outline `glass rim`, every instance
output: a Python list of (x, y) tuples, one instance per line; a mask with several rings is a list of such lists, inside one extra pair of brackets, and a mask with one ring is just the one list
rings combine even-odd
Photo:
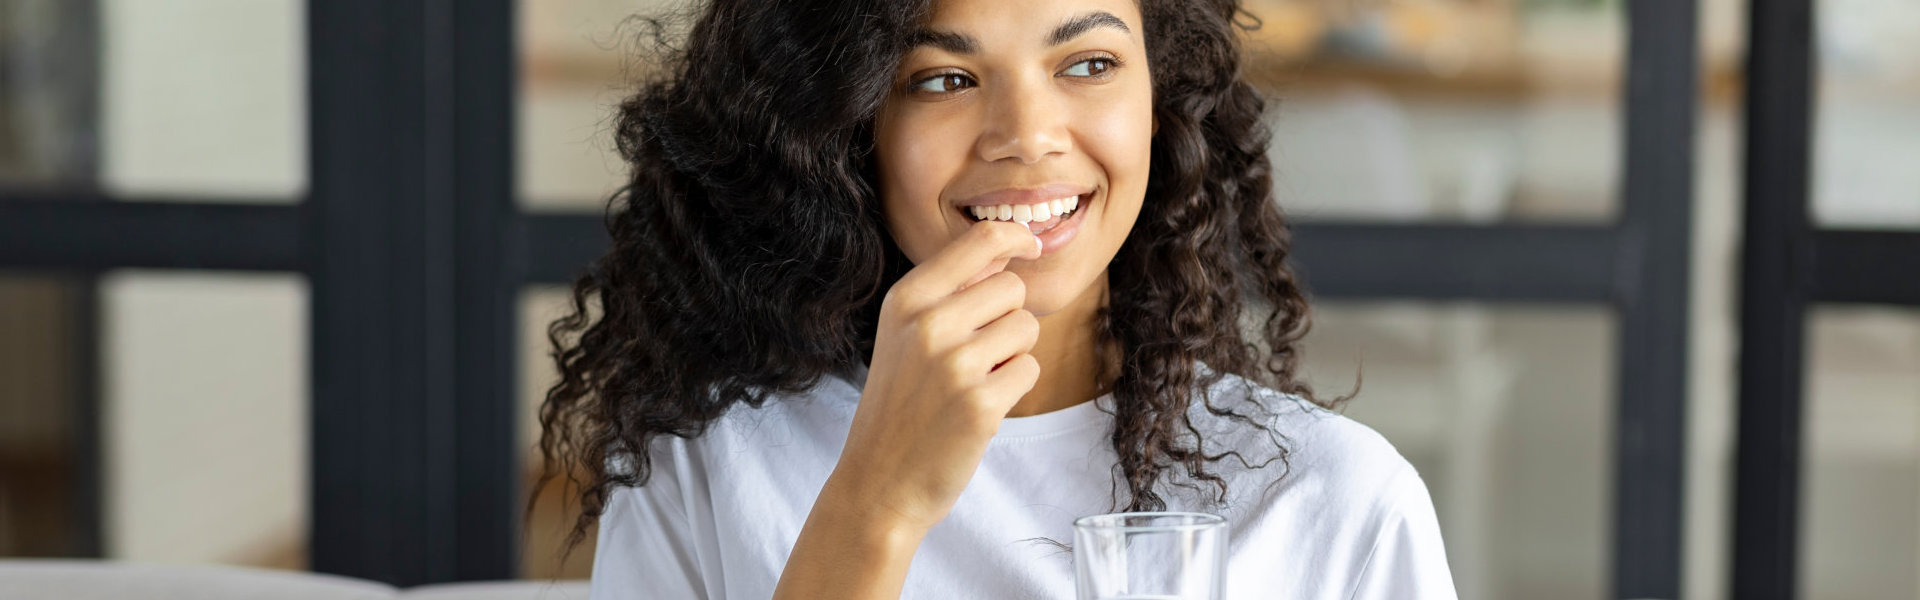
[[(1225, 526), (1226, 519), (1218, 515), (1196, 512), (1166, 511), (1112, 513), (1086, 516), (1075, 519), (1073, 526), (1076, 530), (1091, 529), (1132, 532), (1149, 531), (1181, 531), (1206, 529)], [(1183, 517), (1191, 519), (1186, 522), (1136, 525), (1124, 524), (1126, 520), (1133, 518), (1143, 518), (1158, 519), (1167, 517)], [(1121, 522), (1111, 524), (1094, 522), (1103, 518)]]

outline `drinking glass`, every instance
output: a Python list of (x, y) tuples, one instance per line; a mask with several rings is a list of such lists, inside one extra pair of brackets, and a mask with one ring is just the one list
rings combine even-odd
[(1076, 585), (1079, 600), (1221, 600), (1223, 596), (1228, 535), (1224, 518), (1211, 514), (1182, 512), (1139, 512), (1106, 514), (1084, 517), (1074, 521)]

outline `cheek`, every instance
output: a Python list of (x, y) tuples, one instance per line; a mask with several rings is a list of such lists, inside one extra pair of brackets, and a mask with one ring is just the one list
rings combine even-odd
[(883, 211), (891, 233), (905, 255), (916, 263), (936, 252), (950, 237), (942, 210), (941, 192), (952, 170), (951, 161), (942, 154), (948, 150), (934, 140), (954, 139), (940, 131), (937, 123), (928, 123), (911, 115), (892, 116), (875, 129), (876, 157)]
[(1150, 87), (1130, 90), (1125, 101), (1112, 101), (1086, 107), (1078, 112), (1087, 152), (1104, 169), (1110, 188), (1109, 198), (1115, 205), (1109, 208), (1115, 211), (1136, 211), (1145, 191), (1151, 160), (1151, 147), (1153, 131)]

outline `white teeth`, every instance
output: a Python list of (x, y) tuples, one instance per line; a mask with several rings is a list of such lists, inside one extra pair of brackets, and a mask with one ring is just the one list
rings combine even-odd
[(1013, 205), (979, 206), (968, 207), (967, 211), (979, 220), (989, 220), (1010, 221), (1019, 223), (1042, 222), (1055, 218), (1061, 218), (1078, 208), (1078, 196), (1071, 196), (1045, 201), (1030, 205)]

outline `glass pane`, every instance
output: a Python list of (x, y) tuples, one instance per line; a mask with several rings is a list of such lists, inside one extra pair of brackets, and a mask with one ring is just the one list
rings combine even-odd
[(132, 199), (153, 198), (293, 203), (306, 189), (306, 82), (305, 3), (298, 0), (98, 0), (101, 53), (101, 184), (112, 193)]
[[(537, 445), (540, 431), (537, 412), (548, 388), (559, 380), (549, 354), (552, 350), (546, 339), (546, 325), (565, 314), (570, 296), (567, 288), (559, 286), (543, 286), (525, 290), (520, 299), (520, 352), (521, 442), (525, 452), (522, 462), (525, 467), (524, 480), (529, 487), (538, 475), (541, 463)], [(544, 490), (532, 514), (522, 555), (521, 576), (530, 579), (586, 579), (590, 575), (595, 543), (592, 531), (563, 563), (561, 555), (564, 539), (571, 528), (577, 502), (565, 496), (559, 484), (551, 484)]]
[(0, 3), (0, 186), (80, 186), (91, 182), (95, 155), (94, 140), (95, 66), (96, 30), (85, 2), (50, 0), (12, 0)]
[(39, 557), (80, 556), (88, 552), (82, 487), (88, 475), (81, 432), (81, 333), (82, 289), (68, 278), (0, 272), (0, 360), (0, 557)]
[(516, 124), (517, 197), (522, 207), (535, 211), (602, 211), (610, 195), (625, 182), (626, 171), (614, 147), (612, 132), (614, 109), (629, 92), (632, 70), (642, 68), (635, 60), (633, 40), (639, 29), (622, 25), (631, 16), (658, 14), (676, 4), (666, 0), (519, 0), (517, 5), (521, 75)]
[(1322, 302), (1317, 306), (1315, 326), (1305, 344), (1305, 375), (1321, 396), (1334, 397), (1352, 388), (1357, 373), (1365, 373), (1361, 393), (1348, 406), (1345, 414), (1377, 429), (1417, 468), (1432, 493), (1460, 597), (1489, 599), (1600, 598), (1609, 590), (1614, 386), (1614, 317), (1603, 307)]
[(1920, 171), (1911, 167), (1920, 163), (1920, 35), (1920, 5), (1907, 0), (1818, 0), (1817, 99), (1814, 132), (1813, 217), (1824, 226), (1920, 229)]
[(1920, 597), (1920, 579), (1914, 567), (1920, 563), (1920, 310), (1858, 307), (1827, 307), (1812, 311), (1808, 332), (1808, 376), (1804, 431), (1800, 568), (1800, 597), (1840, 600)]
[(210, 563), (301, 569), (306, 566), (308, 486), (307, 288), (301, 276), (121, 271), (104, 276), (101, 287), (102, 417), (106, 551), (107, 558), (162, 563)]
[(1254, 74), (1274, 98), (1272, 151), (1278, 199), (1300, 220), (1607, 222), (1614, 217), (1619, 176), (1621, 69), (1625, 41), (1622, 4), (1615, 0), (1346, 1), (1342, 0), (1251, 0), (1246, 4), (1264, 24), (1254, 35)]

